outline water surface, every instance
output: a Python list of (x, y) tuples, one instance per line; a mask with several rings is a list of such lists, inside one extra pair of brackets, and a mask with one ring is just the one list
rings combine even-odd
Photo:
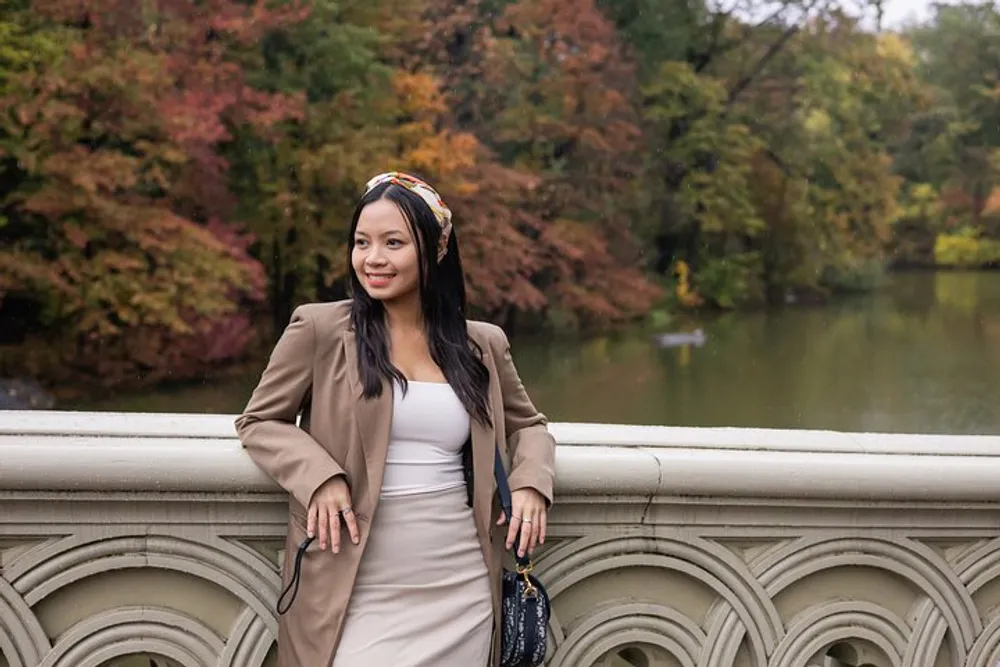
[[(933, 433), (1000, 434), (1000, 273), (918, 273), (894, 275), (880, 291), (819, 307), (788, 308), (756, 313), (732, 313), (676, 322), (674, 330), (703, 329), (708, 336), (704, 346), (661, 349), (652, 343), (649, 330), (636, 329), (588, 339), (513, 339), (513, 352), (524, 382), (539, 408), (554, 421), (567, 421), (698, 426), (731, 426)], [(242, 377), (116, 396), (61, 406), (70, 409), (235, 413), (243, 408), (260, 371)]]

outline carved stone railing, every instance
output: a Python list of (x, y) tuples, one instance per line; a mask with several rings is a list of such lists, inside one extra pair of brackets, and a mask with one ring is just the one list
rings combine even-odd
[[(557, 500), (539, 570), (554, 600), (549, 664), (553, 667), (995, 667), (1000, 660), (1000, 437), (915, 436), (734, 429), (702, 429), (556, 424), (551, 427), (559, 442)], [(285, 515), (283, 497), (241, 450), (229, 416), (0, 412), (0, 664), (4, 667), (99, 667), (152, 664), (191, 667), (255, 667), (274, 664), (275, 608)]]

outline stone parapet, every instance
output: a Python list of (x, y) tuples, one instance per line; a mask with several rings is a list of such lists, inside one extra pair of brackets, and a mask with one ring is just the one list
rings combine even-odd
[[(548, 543), (537, 559), (537, 571), (554, 599), (549, 666), (563, 667), (997, 667), (1000, 648), (1000, 437), (867, 434), (749, 429), (700, 429), (588, 424), (552, 424), (557, 441), (557, 501), (551, 516)], [(285, 496), (244, 454), (233, 432), (233, 416), (0, 411), (0, 667), (149, 667), (150, 658), (163, 667), (255, 667), (274, 664), (275, 607), (285, 526)]]

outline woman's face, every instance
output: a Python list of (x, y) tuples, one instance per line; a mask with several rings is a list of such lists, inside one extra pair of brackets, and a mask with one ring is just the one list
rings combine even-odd
[(419, 293), (419, 252), (409, 226), (401, 211), (391, 201), (380, 199), (367, 205), (360, 215), (354, 237), (354, 245), (351, 258), (352, 266), (362, 286), (371, 298), (384, 302), (397, 301)]

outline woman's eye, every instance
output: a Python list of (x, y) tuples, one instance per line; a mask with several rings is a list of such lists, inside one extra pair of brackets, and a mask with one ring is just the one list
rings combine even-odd
[(363, 247), (365, 246), (367, 242), (363, 239), (355, 239), (355, 246), (358, 247)]
[(398, 239), (391, 239), (387, 241), (387, 245), (391, 247), (397, 247), (401, 245), (402, 245), (402, 240)]

